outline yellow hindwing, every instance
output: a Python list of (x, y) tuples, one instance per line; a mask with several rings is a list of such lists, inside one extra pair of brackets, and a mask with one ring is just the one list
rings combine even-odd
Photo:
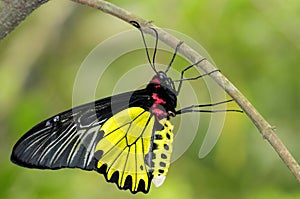
[(98, 161), (97, 166), (98, 169), (102, 170), (108, 181), (116, 183), (120, 189), (129, 189), (134, 193), (139, 191), (148, 192), (150, 187), (150, 177), (145, 164), (145, 155), (149, 153), (151, 142), (151, 138), (155, 119), (152, 117), (150, 112), (138, 107), (131, 107), (116, 114), (106, 121), (100, 130), (104, 133), (103, 137), (97, 144), (95, 150), (95, 155)]

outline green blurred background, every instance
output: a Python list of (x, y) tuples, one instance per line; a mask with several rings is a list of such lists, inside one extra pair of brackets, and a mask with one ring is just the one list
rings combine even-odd
[[(38, 9), (0, 43), (0, 161), (0, 198), (9, 199), (110, 198), (212, 198), (239, 198), (248, 199), (256, 198), (289, 199), (300, 198), (300, 187), (296, 180), (267, 142), (263, 139), (249, 119), (244, 114), (228, 114), (222, 134), (217, 144), (211, 153), (203, 159), (199, 159), (197, 155), (207, 124), (202, 122), (197, 136), (192, 145), (184, 155), (172, 164), (167, 178), (163, 186), (159, 188), (152, 187), (148, 195), (140, 194), (132, 195), (127, 191), (119, 191), (116, 186), (105, 182), (104, 178), (96, 173), (72, 169), (50, 171), (30, 170), (13, 165), (9, 159), (12, 147), (19, 137), (35, 124), (44, 119), (72, 106), (72, 90), (78, 68), (85, 57), (98, 43), (124, 30), (132, 29), (131, 26), (113, 17), (93, 9), (67, 1), (51, 1)], [(223, 73), (241, 90), (268, 121), (277, 127), (277, 133), (296, 158), (300, 161), (299, 141), (300, 79), (300, 1), (254, 0), (210, 1), (206, 0), (148, 1), (114, 1), (114, 3), (147, 19), (154, 21), (157, 26), (173, 29), (186, 34), (204, 46)], [(108, 95), (112, 85), (122, 73), (130, 68), (122, 70), (118, 66), (110, 68), (106, 75), (106, 85), (100, 86), (99, 98)], [(131, 62), (129, 57), (122, 62), (123, 66)]]

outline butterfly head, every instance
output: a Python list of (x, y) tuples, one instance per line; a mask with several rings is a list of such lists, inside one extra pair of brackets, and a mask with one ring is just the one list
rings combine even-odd
[(162, 71), (160, 71), (152, 78), (151, 83), (157, 84), (163, 87), (168, 89), (169, 90), (174, 94), (176, 94), (177, 93), (175, 88), (173, 80), (169, 77), (168, 77), (166, 73)]

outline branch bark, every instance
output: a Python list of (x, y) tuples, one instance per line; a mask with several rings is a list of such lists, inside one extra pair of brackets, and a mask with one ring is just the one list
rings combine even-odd
[(0, 40), (4, 38), (4, 37), (18, 26), (26, 17), (30, 15), (32, 11), (39, 7), (41, 5), (47, 2), (49, 0), (29, 0), (31, 1), (25, 0), (0, 0)]
[[(224, 75), (219, 72), (215, 72), (210, 75), (212, 79), (224, 89), (237, 103), (245, 112), (255, 125), (265, 140), (266, 139), (274, 149), (299, 182), (300, 182), (300, 166), (276, 134), (273, 128), (262, 116), (247, 99)], [(153, 25), (146, 20), (108, 2), (101, 0), (71, 0), (71, 1), (92, 7), (114, 16), (126, 22), (130, 23), (130, 21), (137, 21), (142, 27), (144, 32), (152, 35), (155, 33), (146, 27), (150, 26), (156, 29), (159, 34), (159, 39), (166, 44), (173, 48), (178, 44), (179, 40), (173, 36), (159, 28)], [(14, 0), (12, 1), (0, 1), (0, 39), (4, 38), (8, 32), (12, 30), (35, 9), (47, 1), (48, 0), (38, 0), (26, 1)], [(185, 44), (180, 46), (179, 52), (193, 63), (203, 58), (197, 52), (187, 45)], [(197, 66), (207, 73), (217, 69), (210, 62), (206, 61), (201, 63)]]

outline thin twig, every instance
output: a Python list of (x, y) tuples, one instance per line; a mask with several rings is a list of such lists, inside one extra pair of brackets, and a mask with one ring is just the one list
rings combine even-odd
[[(297, 179), (300, 183), (300, 166), (279, 138), (274, 131), (274, 127), (271, 126), (254, 107), (240, 91), (220, 72), (215, 72), (210, 75), (213, 80), (219, 85), (232, 97), (248, 116), (250, 118), (264, 138), (268, 141), (281, 158)], [(156, 29), (159, 34), (159, 39), (166, 44), (175, 49), (177, 44), (178, 44), (179, 40), (173, 36), (159, 28), (153, 25), (148, 21), (129, 12), (111, 3), (105, 1), (99, 0), (71, 0), (100, 10), (111, 15), (115, 16), (120, 19), (129, 23), (131, 21), (136, 21), (143, 27), (151, 26), (151, 27)], [(177, 51), (194, 63), (203, 58), (201, 55), (186, 44), (183, 44)], [(203, 61), (197, 66), (207, 73), (216, 70), (217, 68), (207, 61)], [(153, 35), (153, 31), (151, 31), (147, 28), (143, 28), (143, 31), (149, 34)]]

